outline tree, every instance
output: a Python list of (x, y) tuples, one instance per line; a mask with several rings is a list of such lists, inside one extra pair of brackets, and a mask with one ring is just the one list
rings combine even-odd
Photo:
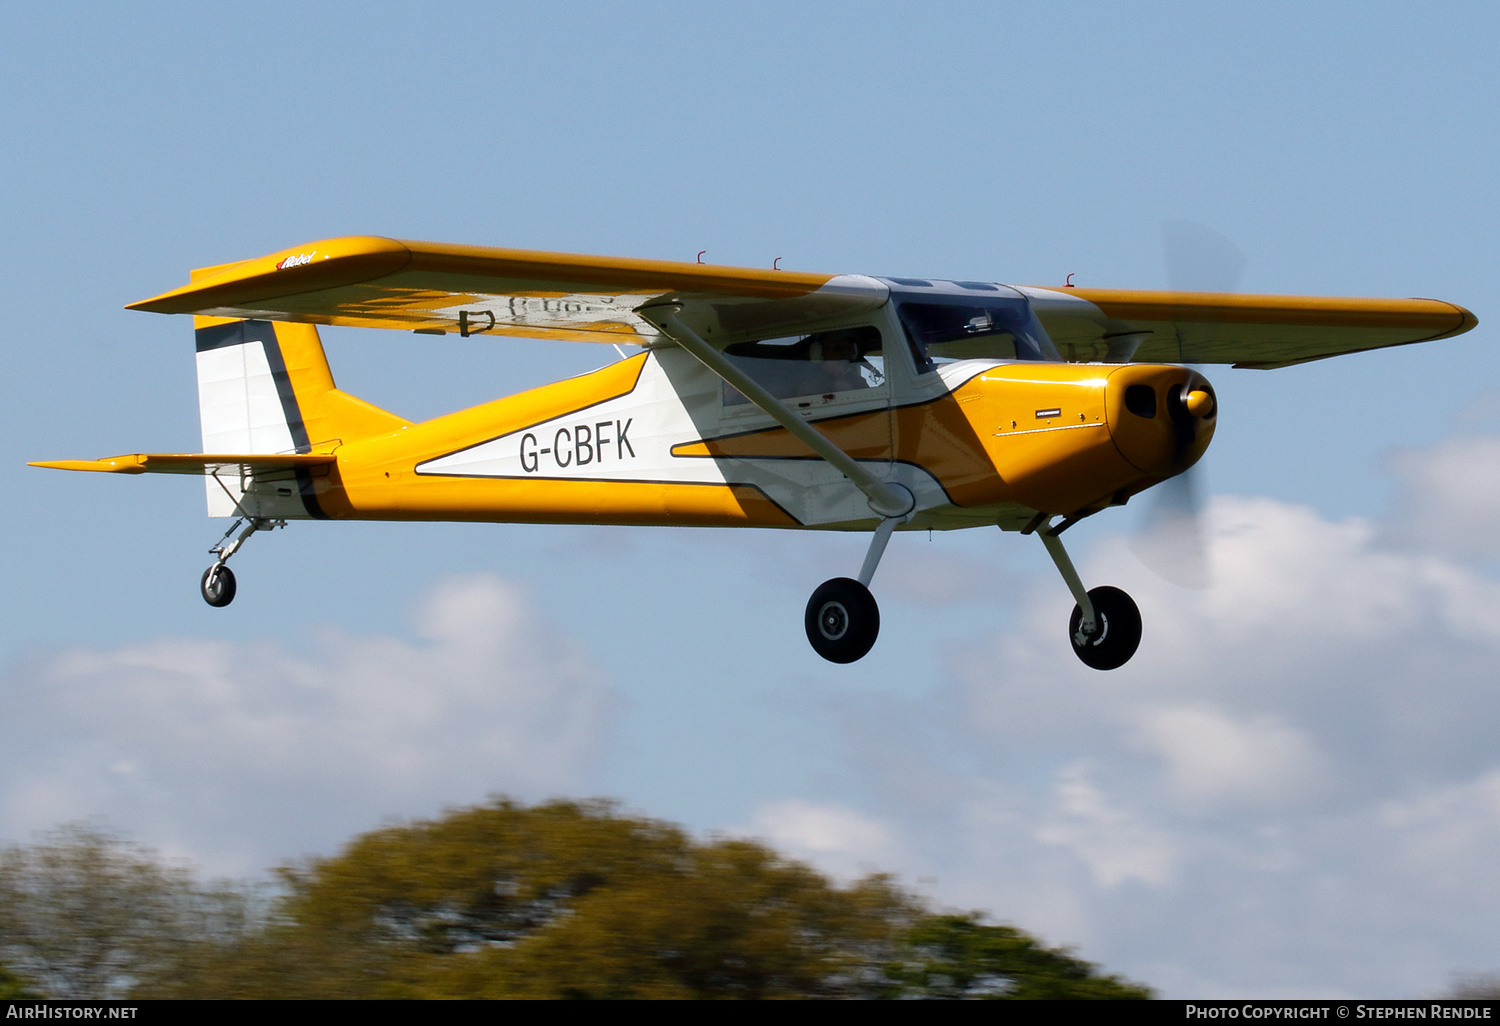
[(834, 996), (860, 994), (872, 944), (888, 957), (896, 933), (916, 914), (906, 897), (879, 878), (842, 890), (804, 866), (786, 861), (761, 846), (741, 841), (694, 842), (673, 826), (620, 815), (607, 803), (555, 802), (529, 809), (500, 801), (432, 821), (384, 828), (354, 839), (339, 856), (281, 870), (287, 890), (268, 929), (175, 988), (176, 993), (292, 997), (581, 997)]
[(26, 983), (4, 966), (0, 964), (0, 1000), (27, 1000), (41, 998), (40, 994), (29, 989)]
[(1014, 928), (983, 925), (975, 916), (935, 915), (884, 877), (873, 876), (844, 888), (756, 843), (732, 840), (697, 842), (669, 824), (621, 815), (608, 803), (555, 802), (531, 808), (500, 801), (430, 821), (383, 828), (356, 838), (337, 856), (281, 870), (286, 890), (267, 927), (157, 993), (163, 996), (462, 998), (497, 997), (652, 998), (679, 997), (1138, 997), (1147, 994), (1061, 952), (1050, 951)]
[(203, 954), (203, 942), (236, 937), (243, 928), (244, 903), (237, 895), (199, 892), (186, 869), (164, 865), (153, 852), (131, 844), (95, 826), (75, 823), (56, 830), (31, 847), (12, 845), (0, 852), (0, 957), (49, 998), (96, 999), (119, 997), (150, 979), (179, 972), (184, 963)]
[(1099, 976), (1092, 964), (1072, 957), (1066, 950), (1048, 949), (1014, 927), (984, 924), (982, 913), (926, 915), (905, 937), (905, 960), (887, 971), (893, 985), (889, 996), (950, 998), (1073, 999), (1150, 999), (1150, 989), (1112, 976)]
[(1500, 973), (1455, 973), (1449, 992), (1450, 997), (1461, 1000), (1494, 1000), (1500, 997)]
[(1104, 974), (1064, 950), (1050, 950), (1014, 927), (987, 924), (979, 914), (937, 913), (878, 874), (843, 887), (757, 843), (726, 839), (698, 841), (668, 823), (620, 814), (612, 803), (557, 801), (531, 808), (500, 800), (431, 820), (390, 826), (357, 836), (338, 855), (281, 868), (282, 892), (263, 914), (247, 890), (201, 888), (187, 871), (94, 826), (70, 825), (29, 847), (10, 846), (0, 856), (0, 997), (35, 989), (47, 997), (442, 998), (860, 998), (1112, 998), (1149, 996), (1147, 989)]

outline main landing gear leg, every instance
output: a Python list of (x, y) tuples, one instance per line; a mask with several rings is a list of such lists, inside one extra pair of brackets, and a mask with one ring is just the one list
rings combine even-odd
[[(216, 546), (208, 550), (217, 557), (215, 562), (205, 571), (201, 579), (200, 588), (203, 598), (210, 606), (223, 607), (232, 603), (236, 593), (236, 581), (233, 573), (226, 564), (228, 560), (254, 532), (269, 530), (286, 526), (286, 521), (252, 517), (236, 520)], [(246, 523), (244, 529), (230, 542), (230, 537), (242, 523)]]
[(1037, 531), (1077, 603), (1070, 620), (1069, 633), (1075, 653), (1082, 662), (1094, 669), (1109, 670), (1124, 665), (1134, 654), (1140, 642), (1142, 626), (1138, 608), (1128, 594), (1117, 588), (1105, 586), (1086, 591), (1050, 519)]
[[(825, 582), (816, 589), (807, 605), (804, 618), (807, 637), (815, 651), (826, 660), (837, 663), (852, 663), (867, 654), (877, 639), (880, 624), (878, 606), (869, 588), (892, 533), (898, 525), (909, 520), (915, 507), (914, 497), (910, 508), (904, 515), (883, 518), (872, 538), (857, 580), (837, 578)], [(909, 494), (902, 486), (891, 485)]]
[(867, 587), (895, 525), (910, 519), (916, 508), (915, 496), (904, 486), (878, 478), (869, 467), (852, 457), (714, 347), (680, 319), (681, 305), (666, 303), (659, 306), (644, 305), (636, 312), (659, 326), (661, 331), (840, 473), (866, 496), (871, 511), (882, 519), (858, 581), (842, 577), (823, 583), (811, 597), (805, 616), (806, 633), (815, 650), (827, 660), (842, 663), (854, 662), (866, 654), (874, 643), (879, 627), (878, 608)]

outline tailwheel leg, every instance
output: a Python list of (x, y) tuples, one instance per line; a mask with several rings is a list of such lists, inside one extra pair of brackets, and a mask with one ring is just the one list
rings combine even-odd
[(1050, 521), (1037, 531), (1077, 603), (1070, 619), (1069, 633), (1074, 652), (1085, 665), (1098, 670), (1111, 670), (1124, 665), (1135, 654), (1141, 638), (1142, 624), (1138, 607), (1126, 592), (1108, 585), (1086, 591), (1055, 529), (1051, 527)]
[[(221, 607), (229, 605), (234, 599), (237, 589), (235, 576), (226, 564), (228, 560), (254, 532), (269, 530), (285, 526), (285, 521), (260, 518), (241, 518), (232, 525), (217, 545), (210, 548), (210, 553), (216, 556), (216, 560), (203, 574), (200, 583), (200, 590), (204, 599), (210, 606)], [(231, 542), (230, 537), (244, 523), (244, 528)]]
[(807, 637), (814, 650), (827, 661), (844, 664), (857, 661), (869, 652), (878, 637), (880, 622), (878, 605), (869, 588), (894, 528), (910, 519), (911, 511), (903, 515), (883, 518), (872, 538), (858, 579), (836, 578), (825, 582), (815, 590), (806, 607), (804, 621)]

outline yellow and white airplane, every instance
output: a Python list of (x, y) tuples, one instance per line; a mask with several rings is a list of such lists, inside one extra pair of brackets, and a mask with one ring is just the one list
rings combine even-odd
[[(1208, 447), (1218, 414), (1213, 388), (1186, 363), (1272, 368), (1363, 350), (1451, 337), (1475, 327), (1475, 316), (1448, 302), (1131, 291), (805, 273), (348, 237), (195, 271), (187, 285), (131, 305), (130, 309), (194, 315), (203, 451), (33, 463), (68, 470), (205, 475), (209, 516), (243, 518), (225, 533), (200, 584), (210, 605), (228, 605), (237, 587), (227, 562), (250, 535), (297, 518), (777, 527), (873, 532), (858, 578), (837, 578), (818, 586), (805, 609), (806, 636), (824, 659), (851, 663), (870, 651), (880, 615), (868, 588), (893, 530), (993, 527), (1040, 536), (1076, 601), (1068, 633), (1080, 660), (1100, 670), (1122, 666), (1138, 648), (1142, 623), (1134, 601), (1115, 587), (1085, 589), (1060, 540), (1067, 527), (1188, 469)], [(317, 324), (609, 343), (621, 358), (597, 371), (416, 424), (337, 389), (318, 337)]]

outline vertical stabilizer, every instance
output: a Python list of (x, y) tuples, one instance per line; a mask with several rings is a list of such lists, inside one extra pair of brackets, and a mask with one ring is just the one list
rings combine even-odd
[[(315, 325), (195, 316), (196, 356), (203, 452), (210, 454), (277, 454), (328, 451), (342, 442), (398, 429), (407, 422), (336, 389)], [(209, 516), (322, 517), (311, 470), (297, 470), (295, 482), (249, 483), (236, 476), (210, 474), (206, 480)]]

